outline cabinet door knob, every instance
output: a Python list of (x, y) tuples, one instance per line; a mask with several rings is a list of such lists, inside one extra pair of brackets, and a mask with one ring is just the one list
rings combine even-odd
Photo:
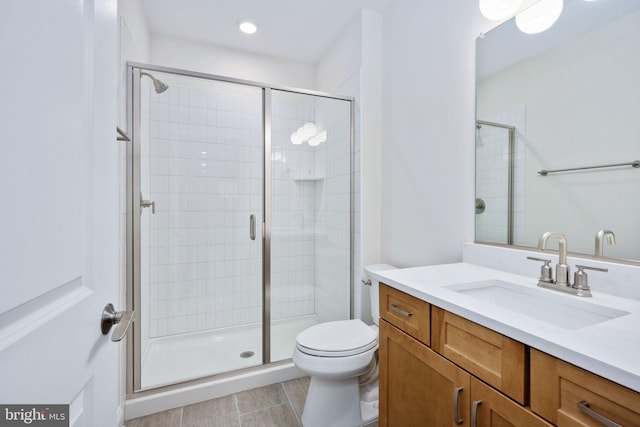
[(463, 423), (463, 418), (462, 420), (459, 416), (459, 396), (463, 389), (462, 387), (457, 387), (454, 389), (454, 393), (453, 397), (454, 399), (453, 408), (454, 424), (459, 425)]

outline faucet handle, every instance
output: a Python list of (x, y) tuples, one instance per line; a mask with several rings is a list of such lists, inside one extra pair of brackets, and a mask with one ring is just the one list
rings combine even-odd
[(574, 274), (574, 283), (573, 288), (589, 293), (583, 296), (589, 296), (590, 294), (588, 283), (588, 274), (583, 270), (588, 270), (604, 272), (608, 272), (608, 268), (591, 267), (593, 266), (576, 265), (577, 270)]
[(551, 283), (553, 282), (552, 275), (552, 267), (550, 266), (551, 260), (549, 259), (545, 259), (529, 256), (528, 255), (527, 259), (537, 261), (545, 263), (541, 266), (540, 273), (539, 282)]

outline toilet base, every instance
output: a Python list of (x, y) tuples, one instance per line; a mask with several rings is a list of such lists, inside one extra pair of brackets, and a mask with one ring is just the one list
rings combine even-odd
[(366, 386), (360, 387), (358, 376), (341, 380), (324, 380), (312, 376), (301, 420), (304, 427), (359, 427), (376, 420), (378, 416), (377, 383)]

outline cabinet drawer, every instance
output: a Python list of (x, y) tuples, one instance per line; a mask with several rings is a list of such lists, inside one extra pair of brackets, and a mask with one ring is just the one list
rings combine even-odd
[(527, 366), (528, 350), (525, 345), (461, 317), (434, 306), (432, 310), (432, 348), (445, 357), (523, 405), (528, 403), (528, 371)]
[(551, 422), (560, 426), (600, 426), (605, 425), (579, 409), (580, 402), (586, 402), (588, 409), (622, 426), (640, 426), (640, 393), (631, 390), (537, 350), (531, 349), (531, 409)]
[(419, 299), (380, 283), (379, 291), (380, 303), (380, 317), (392, 324), (401, 330), (429, 346), (430, 344), (430, 305)]

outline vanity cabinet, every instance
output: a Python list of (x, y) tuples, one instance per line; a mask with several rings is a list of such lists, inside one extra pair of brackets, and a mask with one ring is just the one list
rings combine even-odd
[[(535, 349), (531, 349), (531, 409), (535, 412), (558, 426), (589, 426), (618, 425), (626, 427), (640, 427), (640, 393), (631, 390)], [(607, 424), (605, 419), (614, 423)]]
[[(380, 310), (381, 314), (379, 360), (380, 373), (379, 422), (382, 427), (442, 426), (547, 427), (552, 426), (522, 404), (528, 401), (528, 350), (525, 346), (502, 335), (380, 283)], [(415, 328), (426, 324), (430, 331), (430, 340), (418, 339), (414, 336)], [(399, 313), (389, 305), (393, 304), (405, 314)]]

